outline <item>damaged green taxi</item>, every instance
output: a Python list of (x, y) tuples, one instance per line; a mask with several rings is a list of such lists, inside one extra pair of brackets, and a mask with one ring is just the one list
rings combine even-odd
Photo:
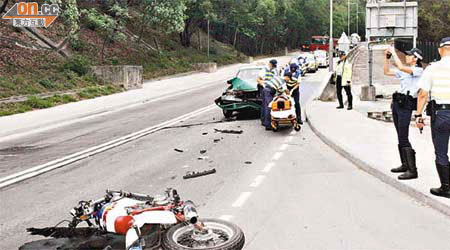
[(236, 77), (226, 82), (230, 85), (220, 97), (215, 100), (216, 105), (220, 107), (223, 111), (224, 116), (228, 118), (233, 116), (234, 112), (245, 112), (249, 111), (260, 112), (262, 103), (262, 99), (259, 92), (258, 87), (257, 80), (259, 72), (265, 67), (263, 66), (254, 66), (250, 67), (241, 68), (237, 73)]

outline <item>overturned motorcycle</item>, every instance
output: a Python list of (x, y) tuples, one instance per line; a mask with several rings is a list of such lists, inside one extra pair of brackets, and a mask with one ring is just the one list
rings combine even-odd
[[(99, 249), (104, 250), (115, 249), (138, 250), (151, 249), (178, 250), (191, 249), (223, 250), (242, 249), (245, 242), (244, 234), (239, 227), (227, 221), (216, 219), (200, 219), (192, 201), (182, 201), (176, 190), (168, 189), (165, 194), (152, 197), (148, 195), (119, 191), (107, 190), (104, 197), (95, 201), (80, 201), (78, 205), (71, 210), (72, 219), (67, 227), (32, 228), (26, 229), (33, 235), (39, 235), (52, 238), (28, 243), (19, 248), (22, 250), (58, 249), (63, 250)], [(84, 221), (88, 227), (78, 227)]]

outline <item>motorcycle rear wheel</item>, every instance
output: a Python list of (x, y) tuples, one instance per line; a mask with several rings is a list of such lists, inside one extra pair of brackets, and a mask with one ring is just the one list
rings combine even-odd
[(216, 219), (201, 219), (207, 228), (212, 229), (220, 241), (212, 246), (208, 245), (200, 246), (199, 245), (194, 247), (190, 244), (200, 244), (191, 237), (194, 229), (192, 225), (184, 223), (171, 227), (162, 237), (161, 247), (165, 250), (185, 250), (189, 249), (191, 250), (195, 249), (212, 250), (239, 250), (243, 248), (245, 241), (245, 237), (243, 231), (236, 225), (227, 221)]

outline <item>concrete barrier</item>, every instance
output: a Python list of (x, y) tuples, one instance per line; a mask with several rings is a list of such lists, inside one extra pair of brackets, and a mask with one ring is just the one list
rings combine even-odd
[(198, 63), (194, 65), (195, 70), (197, 70), (203, 72), (209, 73), (213, 73), (217, 71), (217, 63)]
[(126, 90), (142, 88), (143, 82), (143, 66), (138, 66), (122, 65), (120, 66), (97, 66), (91, 67), (92, 73), (100, 79), (103, 84), (111, 84), (124, 87)]
[(319, 98), (320, 101), (328, 102), (332, 102), (336, 100), (337, 96), (336, 89), (336, 85), (332, 83), (333, 74), (329, 73), (326, 78), (326, 84)]

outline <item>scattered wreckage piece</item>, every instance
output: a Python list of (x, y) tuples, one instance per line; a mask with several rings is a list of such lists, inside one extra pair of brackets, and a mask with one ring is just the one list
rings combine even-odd
[(214, 129), (216, 133), (234, 134), (242, 134), (243, 132), (243, 130), (226, 130)]
[(392, 112), (390, 111), (385, 111), (381, 112), (367, 112), (369, 118), (386, 122), (392, 122), (393, 120)]
[(184, 177), (183, 175), (183, 179), (187, 179), (200, 177), (203, 176), (212, 174), (216, 173), (216, 169), (214, 168), (215, 169), (208, 170), (201, 172), (193, 172), (187, 173)]
[(176, 148), (173, 150), (180, 153), (183, 153), (184, 151), (184, 150)]

